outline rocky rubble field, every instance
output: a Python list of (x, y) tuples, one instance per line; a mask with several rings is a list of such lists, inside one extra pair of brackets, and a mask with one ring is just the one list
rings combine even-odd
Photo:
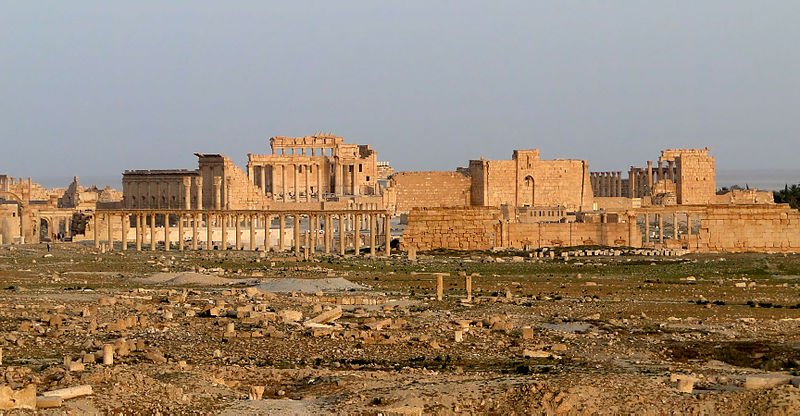
[[(562, 254), (421, 252), (413, 261), (403, 255), (381, 258), (331, 256), (304, 261), (271, 253), (229, 252), (100, 252), (78, 244), (61, 245), (0, 247), (0, 414), (160, 414), (279, 415), (312, 414), (405, 415), (500, 414), (799, 414), (800, 402), (800, 255), (662, 255), (652, 252), (616, 252), (592, 248)], [(471, 280), (472, 293), (465, 292), (466, 280)]]

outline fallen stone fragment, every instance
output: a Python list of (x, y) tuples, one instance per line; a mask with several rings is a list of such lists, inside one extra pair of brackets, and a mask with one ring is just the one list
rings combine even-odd
[(249, 400), (261, 400), (263, 396), (263, 394), (265, 390), (265, 386), (251, 386), (249, 392)]
[(32, 384), (22, 389), (14, 391), (9, 385), (0, 386), (0, 410), (27, 409), (32, 410), (36, 410), (36, 386)]
[(331, 322), (341, 318), (342, 314), (342, 308), (337, 306), (329, 311), (326, 311), (306, 321), (304, 324), (323, 324)]
[(522, 354), (524, 358), (548, 358), (555, 357), (550, 353), (546, 351), (525, 349)]
[(423, 416), (423, 409), (420, 407), (404, 406), (399, 407), (384, 409), (382, 413), (385, 416)]
[(694, 384), (697, 380), (697, 378), (691, 375), (681, 374), (674, 374), (670, 377), (672, 381), (677, 383), (677, 391), (684, 393), (692, 393), (694, 388)]
[(282, 310), (278, 312), (278, 317), (282, 322), (286, 323), (297, 322), (302, 320), (303, 316), (302, 312), (294, 310)]
[(744, 387), (747, 389), (767, 389), (776, 387), (780, 385), (788, 384), (791, 382), (793, 377), (791, 375), (776, 373), (767, 374), (751, 375), (746, 377)]
[(60, 408), (63, 404), (63, 398), (59, 396), (37, 396), (36, 399), (36, 409)]
[(43, 393), (42, 396), (47, 397), (59, 397), (64, 400), (68, 400), (74, 398), (93, 394), (93, 390), (91, 385), (82, 385), (78, 386), (66, 388), (48, 391)]

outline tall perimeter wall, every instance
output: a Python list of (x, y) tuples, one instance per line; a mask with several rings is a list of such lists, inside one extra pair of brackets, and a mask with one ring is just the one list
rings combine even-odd
[(442, 208), (412, 209), (408, 218), (408, 226), (403, 235), (403, 246), (407, 249), (430, 250), (439, 248), (459, 250), (488, 250), (494, 248), (511, 248), (589, 245), (624, 246), (640, 246), (641, 235), (635, 225), (630, 228), (628, 223), (511, 223), (503, 219), (501, 209), (493, 207), (470, 207), (468, 208)]
[(392, 175), (390, 185), (387, 189), (389, 196), (389, 208), (393, 207), (396, 214), (409, 213), (413, 208), (436, 207), (467, 207), (470, 202), (470, 191), (471, 181), (470, 177), (459, 172), (435, 171), (431, 172), (399, 172)]
[(719, 252), (800, 252), (800, 211), (791, 208), (784, 204), (772, 205), (709, 206), (705, 215), (701, 217), (700, 242), (699, 247), (700, 251)]

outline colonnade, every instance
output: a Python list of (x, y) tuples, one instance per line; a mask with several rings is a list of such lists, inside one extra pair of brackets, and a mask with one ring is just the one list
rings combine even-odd
[[(334, 250), (343, 255), (351, 248), (357, 256), (361, 253), (362, 237), (371, 257), (378, 254), (378, 240), (382, 237), (383, 253), (388, 256), (391, 251), (391, 214), (382, 210), (350, 210), (334, 211), (320, 210), (298, 211), (279, 211), (225, 210), (217, 211), (195, 210), (99, 210), (93, 217), (95, 247), (100, 248), (101, 234), (98, 225), (99, 218), (105, 219), (107, 224), (105, 235), (109, 250), (114, 250), (114, 234), (113, 225), (117, 221), (121, 222), (121, 250), (127, 250), (129, 242), (127, 236), (132, 225), (135, 229), (134, 248), (139, 251), (148, 246), (154, 252), (162, 242), (165, 252), (174, 248), (171, 239), (171, 227), (177, 227), (177, 249), (181, 251), (187, 249), (187, 240), (191, 250), (229, 249), (230, 232), (234, 233), (233, 249), (255, 251), (261, 248), (265, 251), (284, 251), (290, 248), (286, 236), (286, 221), (291, 221), (293, 233), (294, 253), (299, 256), (306, 252), (311, 257), (320, 250), (329, 255)], [(163, 240), (157, 237), (157, 223), (163, 228)], [(246, 229), (249, 233), (249, 238), (245, 247), (242, 234)], [(271, 243), (273, 231), (278, 231), (276, 246)], [(259, 242), (255, 234), (263, 229), (263, 239)], [(273, 230), (272, 225), (275, 220), (279, 222), (277, 230)], [(200, 227), (205, 227), (205, 236), (201, 235)], [(221, 231), (219, 238), (215, 238), (215, 230)], [(191, 230), (188, 239), (186, 230)]]
[[(699, 222), (701, 217), (699, 213), (689, 211), (667, 210), (649, 211), (642, 213), (643, 217), (643, 235), (645, 244), (654, 243), (658, 243), (663, 244), (668, 237), (673, 240), (677, 240), (683, 235), (690, 236), (694, 235), (693, 230), (693, 226), (695, 222)], [(670, 237), (665, 231), (665, 223), (672, 226), (672, 232)], [(656, 236), (651, 237), (651, 226), (655, 227), (658, 233)], [(681, 221), (685, 219), (686, 229), (681, 228)], [(638, 220), (638, 214), (633, 218)]]
[(594, 196), (601, 197), (623, 197), (622, 172), (592, 172), (590, 176), (591, 183), (594, 194)]
[(361, 189), (363, 164), (356, 160), (351, 163), (335, 163), (320, 157), (299, 157), (298, 160), (277, 162), (266, 160), (260, 160), (255, 156), (251, 156), (252, 158), (248, 164), (248, 173), (251, 183), (259, 188), (263, 195), (270, 196), (273, 200), (292, 201), (323, 201), (328, 194), (341, 195), (362, 195)]

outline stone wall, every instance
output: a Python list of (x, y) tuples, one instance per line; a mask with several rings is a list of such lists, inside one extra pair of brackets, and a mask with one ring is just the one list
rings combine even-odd
[(473, 207), (469, 208), (442, 208), (412, 209), (408, 216), (408, 226), (403, 235), (403, 245), (405, 249), (413, 247), (419, 250), (430, 250), (439, 248), (459, 250), (486, 250), (497, 247), (521, 249), (525, 247), (560, 247), (585, 245), (622, 246), (640, 246), (641, 236), (638, 227), (623, 223), (512, 223), (502, 220), (502, 210), (492, 207)]
[(458, 172), (438, 171), (434, 172), (402, 172), (394, 174), (390, 181), (389, 192), (393, 193), (394, 207), (395, 214), (409, 213), (413, 208), (440, 207), (464, 207), (469, 205), (471, 179), (467, 176)]
[(501, 214), (500, 209), (492, 207), (466, 207), (462, 208), (413, 208), (408, 215), (408, 226), (403, 235), (402, 245), (405, 249), (414, 248), (421, 250), (429, 250), (439, 248), (446, 248), (460, 250), (488, 250), (497, 245), (499, 241), (499, 228), (501, 220)]
[(770, 205), (709, 206), (701, 218), (701, 226), (699, 238), (699, 247), (700, 251), (719, 252), (800, 252), (800, 212), (784, 204)]
[(548, 247), (561, 247), (585, 245), (590, 246), (598, 245), (605, 246), (640, 246), (637, 242), (641, 240), (641, 234), (634, 229), (633, 244), (629, 241), (629, 228), (627, 223), (540, 223), (536, 224), (512, 223), (508, 225), (508, 234), (503, 247), (521, 249), (526, 246), (535, 248)]
[(709, 155), (707, 149), (702, 150), (682, 151), (676, 159), (677, 171), (677, 190), (678, 203), (684, 205), (692, 205), (709, 204), (715, 201), (716, 184), (715, 177), (715, 159)]
[(540, 160), (538, 150), (516, 150), (511, 160), (470, 160), (469, 170), (472, 178), (471, 203), (475, 206), (489, 206), (498, 207), (505, 204), (512, 206), (563, 206), (570, 210), (591, 209), (593, 196), (587, 162), (580, 160)]

